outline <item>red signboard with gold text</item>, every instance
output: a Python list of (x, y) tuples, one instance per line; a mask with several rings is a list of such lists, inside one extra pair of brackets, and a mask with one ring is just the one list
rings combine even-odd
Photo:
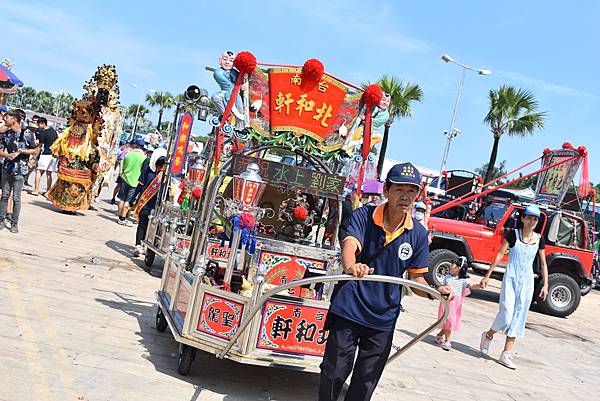
[(171, 166), (171, 173), (174, 175), (178, 175), (182, 172), (185, 162), (185, 158), (188, 145), (190, 139), (193, 120), (191, 113), (187, 112), (182, 117), (178, 130), (177, 139), (173, 150)]
[[(316, 269), (325, 271), (327, 262), (319, 260), (269, 251), (262, 251), (259, 260), (259, 264), (266, 264), (269, 268), (265, 277), (265, 282), (274, 285), (281, 285), (298, 280), (303, 279), (307, 269)], [(302, 289), (296, 287), (288, 290), (290, 295), (308, 298), (316, 298), (317, 294), (314, 290)]]
[(224, 339), (228, 339), (232, 337), (239, 327), (244, 307), (243, 304), (208, 293), (205, 293), (202, 301), (200, 314), (198, 319), (197, 330), (204, 333)]
[(328, 333), (323, 328), (328, 309), (275, 301), (266, 301), (264, 308), (259, 333), (257, 348), (295, 354), (322, 356), (324, 352)]
[(318, 141), (323, 141), (332, 130), (333, 121), (337, 114), (338, 110), (344, 101), (347, 91), (347, 87), (325, 73), (318, 84), (310, 85), (303, 81), (302, 68), (271, 68), (269, 72), (269, 83), (271, 131), (288, 131), (309, 136)]

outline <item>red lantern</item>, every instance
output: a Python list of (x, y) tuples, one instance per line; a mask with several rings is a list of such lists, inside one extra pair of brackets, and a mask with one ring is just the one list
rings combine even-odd
[(266, 188), (266, 183), (262, 181), (262, 179), (258, 173), (260, 167), (256, 164), (253, 163), (248, 166), (246, 171), (240, 175), (233, 176), (233, 194), (234, 200), (243, 206), (254, 207), (258, 204)]
[(307, 209), (302, 206), (296, 206), (294, 209), (293, 214), (294, 218), (302, 221), (306, 219), (308, 215), (308, 213)]

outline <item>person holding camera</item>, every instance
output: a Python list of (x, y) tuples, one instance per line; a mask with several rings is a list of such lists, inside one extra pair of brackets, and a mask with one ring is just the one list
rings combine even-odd
[(28, 161), (30, 156), (36, 153), (36, 145), (34, 136), (29, 132), (22, 132), (21, 123), (24, 120), (25, 114), (21, 109), (13, 109), (5, 114), (4, 118), (5, 124), (8, 128), (0, 139), (0, 157), (5, 158), (0, 183), (2, 191), (0, 202), (0, 229), (4, 228), (4, 224), (9, 198), (12, 192), (13, 200), (13, 209), (9, 228), (12, 233), (18, 233), (18, 223), (20, 215), (21, 203), (21, 195), (24, 183), (24, 178), (27, 174), (29, 169)]

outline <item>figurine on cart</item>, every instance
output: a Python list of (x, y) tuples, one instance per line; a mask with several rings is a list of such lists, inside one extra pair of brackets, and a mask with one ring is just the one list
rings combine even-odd
[[(213, 77), (219, 86), (221, 90), (216, 93), (212, 96), (212, 100), (216, 108), (219, 115), (223, 114), (230, 99), (234, 87), (240, 71), (238, 71), (232, 67), (235, 59), (235, 54), (230, 51), (226, 51), (219, 57), (219, 63), (220, 67), (213, 72)], [(238, 95), (231, 110), (236, 120), (236, 128), (243, 129), (245, 125), (246, 118), (244, 114), (244, 104), (241, 95)], [(244, 91), (248, 89), (248, 84), (244, 83), (241, 88)]]
[(281, 229), (281, 234), (288, 237), (292, 238), (296, 241), (303, 239), (305, 237), (304, 232), (307, 227), (312, 227), (314, 221), (315, 213), (314, 209), (309, 213), (309, 204), (307, 201), (307, 197), (300, 191), (296, 191), (296, 198), (284, 200), (280, 206), (278, 216), (279, 220), (285, 222)]

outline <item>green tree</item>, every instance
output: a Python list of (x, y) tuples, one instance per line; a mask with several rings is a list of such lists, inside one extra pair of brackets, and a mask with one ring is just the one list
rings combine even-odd
[(388, 109), (390, 116), (384, 127), (384, 134), (383, 138), (377, 166), (378, 177), (382, 171), (388, 144), (390, 127), (396, 118), (403, 118), (410, 117), (412, 113), (411, 103), (416, 102), (421, 102), (423, 97), (423, 92), (419, 85), (397, 79), (396, 77), (384, 75), (377, 82), (384, 92), (390, 94), (391, 98), (390, 105)]
[[(490, 178), (487, 182), (494, 180), (506, 174), (507, 173), (506, 168), (506, 160), (503, 160), (499, 165), (494, 167), (491, 169)], [(475, 169), (475, 173), (481, 176), (485, 175), (489, 170), (487, 162), (480, 167)], [(499, 180), (499, 184), (504, 182), (504, 180)]]
[(70, 115), (72, 108), (72, 104), (74, 100), (74, 97), (68, 93), (64, 92), (59, 92), (55, 99), (54, 108), (54, 115), (61, 117), (66, 118)]
[(165, 110), (172, 108), (175, 102), (173, 95), (168, 92), (157, 91), (147, 95), (146, 98), (146, 102), (152, 107), (157, 107), (159, 115), (158, 122), (156, 127), (159, 129), (162, 121), (162, 117)]
[(498, 90), (490, 90), (489, 94), (490, 108), (484, 120), (490, 126), (494, 140), (492, 150), (485, 174), (484, 182), (486, 183), (493, 179), (492, 177), (497, 156), (499, 141), (501, 137), (505, 132), (511, 136), (519, 136), (523, 137), (532, 134), (536, 128), (543, 128), (544, 124), (545, 112), (538, 112), (538, 103), (532, 92), (510, 86), (503, 85)]
[[(534, 176), (529, 177), (510, 185), (511, 188), (520, 189), (524, 189), (528, 188), (535, 189), (536, 185), (537, 185), (538, 175), (534, 175)], [(519, 176), (521, 177), (524, 175), (521, 173), (519, 173)]]
[(26, 86), (21, 88), (13, 95), (11, 95), (10, 100), (13, 105), (18, 108), (27, 109), (31, 109), (34, 105), (36, 95), (36, 91), (33, 87)]
[(52, 114), (54, 105), (54, 98), (52, 94), (47, 91), (43, 90), (38, 92), (37, 92), (34, 100), (33, 109), (35, 111), (48, 114)]
[[(144, 121), (146, 121), (150, 111), (147, 107), (141, 104), (131, 104), (126, 108), (124, 115), (124, 124), (128, 129), (132, 130), (135, 124), (136, 114), (138, 118), (137, 125), (138, 128), (144, 126)], [(139, 107), (139, 112), (137, 111)]]

